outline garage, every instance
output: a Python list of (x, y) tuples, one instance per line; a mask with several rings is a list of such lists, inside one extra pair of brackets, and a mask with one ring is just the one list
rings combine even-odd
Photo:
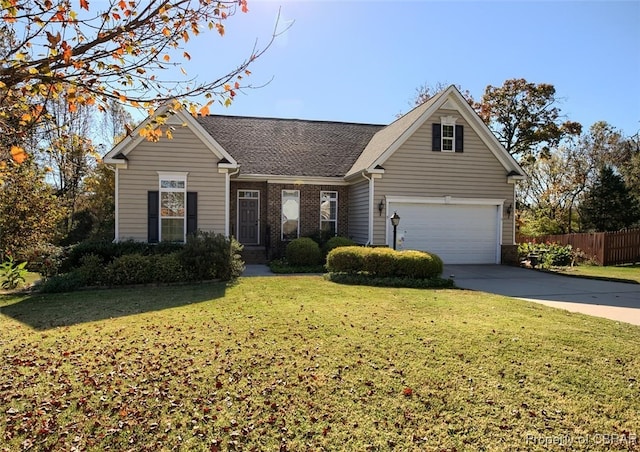
[[(498, 226), (501, 210), (502, 200), (468, 200), (447, 198), (437, 203), (427, 200), (411, 201), (389, 201), (389, 212), (397, 212), (401, 219), (397, 231), (397, 249), (412, 249), (432, 252), (440, 256), (446, 264), (493, 264), (500, 263), (500, 253), (501, 231)], [(387, 231), (388, 243), (393, 244), (393, 228), (388, 224)]]

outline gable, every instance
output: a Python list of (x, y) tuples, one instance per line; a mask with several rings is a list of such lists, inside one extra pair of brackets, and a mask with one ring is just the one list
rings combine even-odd
[[(347, 178), (364, 172), (369, 173), (380, 172), (379, 168), (383, 168), (386, 162), (413, 134), (425, 124), (442, 124), (442, 118), (448, 116), (463, 119), (469, 130), (464, 133), (460, 127), (455, 130), (456, 136), (463, 140), (466, 133), (472, 132), (476, 134), (501, 165), (507, 174), (512, 174), (515, 179), (524, 177), (524, 172), (512, 156), (508, 153), (469, 105), (460, 93), (453, 85), (408, 113), (376, 134), (370, 142), (354, 165), (347, 174)], [(431, 126), (432, 141), (428, 149), (430, 151), (434, 150), (441, 151), (441, 149), (434, 149), (436, 139), (433, 132), (435, 126)], [(458, 125), (464, 127), (461, 121)], [(457, 150), (462, 153), (462, 148)]]
[[(412, 185), (418, 185), (431, 192), (438, 192), (444, 189), (453, 192), (464, 187), (474, 187), (485, 190), (494, 185), (501, 187), (505, 185), (507, 174), (503, 165), (488, 148), (482, 138), (460, 114), (452, 110), (439, 109), (409, 136), (384, 162), (385, 173), (381, 180), (398, 184), (398, 189), (404, 184), (408, 187)], [(456, 127), (464, 134), (462, 150), (444, 151), (433, 146), (441, 144), (440, 137), (434, 134), (441, 132), (441, 117), (456, 116)], [(460, 140), (456, 139), (454, 146), (459, 146)], [(465, 196), (472, 195), (466, 191)]]
[[(210, 152), (217, 163), (219, 168), (228, 168), (232, 169), (237, 167), (237, 161), (197, 122), (193, 116), (183, 111), (177, 111), (168, 118), (165, 126), (158, 126), (163, 128), (170, 127), (177, 129), (181, 128), (185, 128), (196, 137), (206, 150)], [(103, 160), (108, 164), (122, 165), (126, 167), (129, 154), (142, 144), (146, 142), (152, 144), (141, 135), (140, 131), (146, 127), (153, 121), (153, 117), (150, 116), (143, 122), (129, 135), (120, 142), (110, 151), (105, 156)], [(165, 114), (168, 110), (168, 105), (157, 110), (155, 116)], [(163, 139), (168, 140), (163, 133)]]

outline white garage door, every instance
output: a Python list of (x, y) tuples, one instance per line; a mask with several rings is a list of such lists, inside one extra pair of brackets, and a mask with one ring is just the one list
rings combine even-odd
[[(440, 256), (446, 264), (492, 264), (499, 263), (498, 254), (498, 205), (438, 204), (391, 202), (389, 212), (396, 211), (401, 218), (397, 231), (398, 249), (412, 249), (432, 252)], [(389, 225), (388, 244), (393, 244), (393, 227)]]

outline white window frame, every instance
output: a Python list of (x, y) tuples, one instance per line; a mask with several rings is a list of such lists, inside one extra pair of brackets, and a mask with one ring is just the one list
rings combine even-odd
[[(441, 143), (440, 147), (442, 152), (455, 152), (455, 123), (457, 118), (450, 116), (441, 117)], [(445, 135), (445, 127), (450, 127), (451, 135)], [(445, 148), (445, 143), (447, 143), (447, 147), (450, 142), (450, 149)]]
[(295, 194), (295, 198), (297, 202), (297, 206), (298, 210), (297, 215), (297, 224), (296, 237), (293, 238), (299, 238), (300, 234), (300, 216), (301, 212), (300, 195), (300, 190), (290, 189), (283, 189), (281, 192), (281, 241), (287, 241), (294, 240), (291, 238), (285, 238), (284, 232), (285, 216), (284, 212), (285, 204), (285, 193)]
[[(183, 236), (181, 241), (182, 243), (186, 242), (187, 216), (187, 173), (168, 173), (158, 172), (159, 179), (158, 183), (159, 197), (158, 209), (159, 207), (158, 218), (158, 234), (159, 242), (163, 241), (162, 227), (163, 219), (178, 219), (182, 218), (183, 222)], [(183, 200), (184, 204), (182, 217), (176, 216), (162, 216), (163, 193), (183, 193)], [(172, 182), (182, 182), (182, 187), (163, 187), (163, 181)]]
[[(320, 191), (320, 232), (324, 231), (323, 226), (324, 223), (334, 223), (334, 228), (335, 236), (339, 235), (338, 234), (338, 191)], [(329, 206), (329, 215), (331, 215), (331, 203), (335, 203), (335, 218), (323, 219), (322, 214), (322, 205), (324, 201), (324, 196), (328, 196)]]

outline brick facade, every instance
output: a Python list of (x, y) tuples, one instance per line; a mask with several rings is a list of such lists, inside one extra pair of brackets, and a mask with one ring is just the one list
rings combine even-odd
[(264, 241), (266, 230), (266, 223), (264, 220), (267, 216), (267, 182), (252, 182), (232, 181), (230, 185), (230, 223), (229, 227), (230, 235), (237, 237), (238, 219), (237, 209), (238, 199), (238, 191), (245, 190), (256, 190), (260, 192), (259, 204), (260, 208), (259, 216), (260, 220), (260, 229), (259, 233), (260, 241), (260, 245), (264, 245)]
[[(320, 229), (320, 191), (333, 191), (338, 193), (337, 228), (337, 235), (346, 236), (348, 229), (348, 187), (344, 186), (296, 184), (277, 184), (262, 182), (251, 182), (231, 181), (230, 228), (231, 234), (236, 236), (237, 224), (237, 203), (239, 190), (260, 190), (260, 229), (261, 245), (269, 247), (271, 257), (278, 257), (284, 255), (284, 251), (288, 242), (281, 240), (281, 208), (282, 190), (300, 190), (300, 212), (299, 237), (316, 235)], [(268, 239), (266, 231), (270, 231)]]

